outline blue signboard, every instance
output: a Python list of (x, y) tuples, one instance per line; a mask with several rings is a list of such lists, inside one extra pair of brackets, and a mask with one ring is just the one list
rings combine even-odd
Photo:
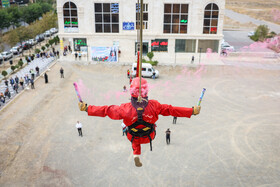
[(134, 30), (134, 22), (123, 22), (123, 30)]

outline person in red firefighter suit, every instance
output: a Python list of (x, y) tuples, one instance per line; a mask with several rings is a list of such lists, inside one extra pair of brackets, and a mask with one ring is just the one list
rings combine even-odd
[[(156, 100), (148, 100), (148, 85), (147, 81), (143, 78), (141, 78), (141, 90), (142, 102), (138, 102), (139, 90), (140, 81), (139, 82), (139, 77), (134, 78), (130, 87), (131, 98), (131, 102), (122, 104), (119, 106), (115, 105), (105, 106), (97, 106), (91, 105), (87, 106), (87, 104), (79, 101), (79, 107), (81, 111), (87, 111), (89, 116), (96, 116), (103, 117), (107, 116), (115, 120), (123, 120), (123, 122), (128, 128), (127, 136), (128, 140), (132, 142), (135, 165), (140, 168), (143, 164), (140, 162), (141, 148), (141, 144), (151, 143), (151, 141), (155, 138), (156, 132), (156, 126), (155, 124), (158, 119), (159, 115), (167, 116), (186, 117), (190, 118), (192, 115), (196, 115), (200, 113), (200, 106), (195, 106), (191, 108), (181, 107), (176, 107), (171, 105), (165, 104), (161, 104)], [(140, 135), (136, 134), (141, 131)]]

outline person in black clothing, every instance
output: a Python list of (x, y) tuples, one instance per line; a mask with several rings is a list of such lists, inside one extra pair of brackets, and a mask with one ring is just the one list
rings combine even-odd
[(37, 65), (35, 69), (37, 73), (36, 76), (39, 76), (39, 67)]
[(35, 89), (34, 84), (34, 79), (30, 79), (31, 87), (31, 89)]
[(9, 81), (6, 79), (5, 81), (5, 85), (8, 86)]
[(173, 124), (176, 124), (177, 119), (178, 118), (174, 116), (173, 119)]
[(56, 52), (58, 59), (59, 57), (59, 51)]
[(17, 94), (18, 92), (18, 87), (19, 89), (18, 83), (15, 83), (14, 85), (14, 89), (16, 92)]
[(194, 62), (194, 56), (192, 56), (191, 64), (192, 63)]
[(19, 79), (16, 75), (15, 80), (15, 82), (18, 84), (19, 83)]
[(45, 81), (46, 85), (48, 82), (48, 77), (47, 73), (44, 74)]
[(10, 100), (11, 95), (8, 88), (7, 87), (4, 93), (5, 97), (8, 97)]
[(169, 129), (169, 127), (165, 133), (166, 133), (166, 143), (169, 144), (170, 144), (170, 137), (171, 131)]
[(64, 71), (62, 67), (61, 68), (60, 70), (61, 78), (64, 78)]
[(77, 59), (78, 55), (77, 51), (76, 53), (75, 51), (75, 61)]

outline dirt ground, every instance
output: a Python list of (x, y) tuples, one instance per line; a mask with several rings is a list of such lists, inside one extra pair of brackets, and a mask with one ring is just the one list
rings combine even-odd
[[(153, 143), (153, 149), (151, 153), (149, 144), (143, 145), (141, 159), (144, 167), (138, 168), (134, 166), (131, 144), (122, 134), (121, 121), (115, 121), (108, 118), (90, 117), (84, 112), (80, 112), (77, 105), (78, 100), (73, 87), (73, 82), (81, 80), (84, 85), (81, 91), (83, 100), (90, 104), (99, 105), (121, 104), (129, 101), (129, 93), (122, 93), (123, 86), (129, 84), (125, 74), (129, 66), (107, 65), (82, 65), (62, 62), (55, 65), (49, 73), (49, 84), (45, 84), (43, 78), (38, 80), (35, 84), (36, 89), (26, 91), (7, 108), (0, 113), (0, 186), (133, 186), (271, 186), (280, 186), (280, 145), (279, 141), (280, 129), (279, 123), (280, 119), (280, 71), (277, 63), (278, 70), (268, 70), (251, 66), (244, 67), (232, 65), (219, 66), (173, 67), (162, 66), (157, 68), (160, 72), (160, 78), (156, 80), (149, 79), (150, 86), (149, 99), (156, 99), (161, 103), (190, 107), (197, 104), (202, 88), (207, 88), (202, 104), (201, 114), (190, 118), (178, 118), (176, 125), (172, 124), (172, 117), (161, 116), (157, 123), (157, 135)], [(83, 137), (79, 137), (75, 126), (77, 119), (83, 123)], [(168, 127), (171, 131), (171, 144), (166, 146), (165, 137), (165, 132)], [(62, 65), (65, 71), (65, 79), (59, 78), (59, 70)]]
[(256, 0), (226, 0), (226, 8), (235, 11), (239, 13), (248, 15), (254, 18), (267, 21), (278, 24), (280, 24), (280, 1), (278, 0), (268, 0), (264, 1)]

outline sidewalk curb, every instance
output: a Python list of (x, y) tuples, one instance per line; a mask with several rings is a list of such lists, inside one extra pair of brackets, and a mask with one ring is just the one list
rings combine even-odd
[[(1, 112), (6, 108), (12, 103), (22, 94), (27, 90), (25, 89), (23, 90), (18, 94), (10, 101), (4, 106), (2, 106), (4, 107), (0, 109), (0, 113)], [(48, 69), (47, 69), (40, 74), (36, 79), (35, 77), (34, 83), (47, 71), (57, 63), (58, 59), (55, 59), (50, 66), (49, 68), (47, 65)]]

